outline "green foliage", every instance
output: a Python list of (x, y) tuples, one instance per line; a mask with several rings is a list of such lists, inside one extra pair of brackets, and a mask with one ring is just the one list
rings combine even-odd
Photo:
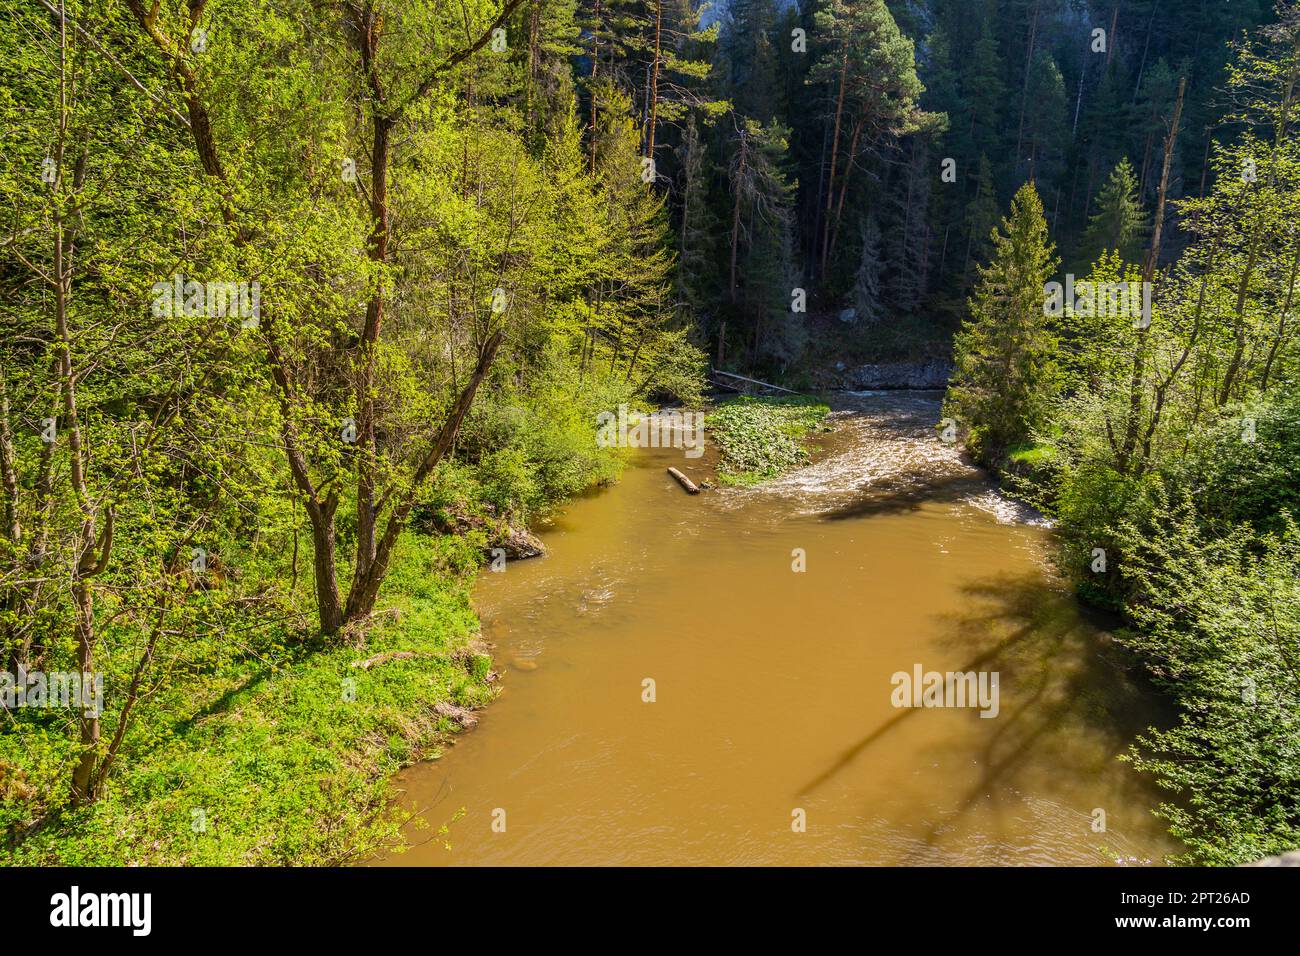
[(1289, 389), (1268, 398), (1260, 398), (1234, 409), (1208, 434), (1199, 469), (1204, 483), (1200, 510), (1213, 518), (1232, 523), (1248, 522), (1261, 532), (1283, 533), (1285, 514), (1300, 517), (1300, 395)]
[[(799, 378), (850, 349), (891, 356), (933, 347), (969, 300), (948, 407), (983, 460), (1025, 468), (1061, 527), (1065, 566), (1091, 596), (1130, 611), (1154, 635), (1143, 653), (1174, 659), (1185, 628), (1197, 687), (1227, 680), (1203, 660), (1240, 660), (1198, 636), (1223, 629), (1233, 603), (1256, 637), (1268, 609), (1288, 628), (1299, 413), (1295, 401), (1300, 153), (1294, 133), (1297, 3), (1284, 0), (1267, 28), (1229, 50), (1224, 43), (1268, 18), (1262, 0), (1186, 8), (1148, 3), (1116, 10), (1127, 45), (1081, 58), (1075, 20), (1060, 6), (934, 1), (923, 11), (878, 0), (829, 0), (779, 12), (773, 0), (734, 0), (722, 21), (701, 29), (699, 6), (681, 0), (523, 3), (506, 18), (507, 50), (472, 47), (502, 10), (501, 1), (392, 5), (362, 30), (350, 5), (255, 1), (156, 5), (69, 0), (67, 30), (39, 3), (16, 7), (0, 42), (0, 201), (0, 664), (103, 672), (112, 691), (101, 721), (52, 711), (18, 713), (0, 734), (0, 822), (28, 861), (325, 862), (392, 836), (383, 776), (434, 742), (433, 702), (481, 702), (491, 662), (463, 644), (474, 629), (460, 577), (476, 568), (486, 537), (481, 527), (431, 542), (399, 537), (396, 563), (372, 575), (375, 538), (435, 512), (522, 522), (617, 471), (619, 459), (593, 442), (595, 416), (623, 404), (698, 403), (710, 345), (724, 364)], [(1196, 799), (1177, 825), (1200, 859), (1229, 860), (1279, 844), (1292, 826), (1293, 782), (1277, 725), (1242, 717), (1246, 741), (1221, 741), (1230, 720), (1189, 695), (1186, 737), (1157, 741), (1171, 753), (1230, 754), (1244, 804), (1211, 819), (1231, 793), (1160, 758), (1143, 764)], [(1131, 281), (1179, 76), (1188, 78), (1183, 130), (1213, 130), (1207, 151), (1184, 132), (1173, 155), (1167, 242), (1151, 327), (1071, 311), (1045, 324), (1042, 286), (1054, 268), (1046, 221), (1062, 248), (1098, 252), (1093, 281)], [(800, 463), (825, 406), (777, 401), (727, 403), (712, 416), (727, 481), (754, 482)], [(399, 616), (354, 614), (347, 638), (417, 653), (358, 673), (363, 699), (345, 709), (334, 692), (356, 656), (321, 610), (373, 584)], [(155, 303), (155, 282), (257, 282), (260, 320)], [(1201, 554), (1226, 562), (1186, 611), (1142, 590), (1156, 572), (1191, 578)], [(829, 315), (855, 295), (869, 319), (851, 343), (791, 308), (795, 289)], [(86, 768), (104, 785), (73, 806), (70, 783)], [(493, 341), (501, 343), (475, 392), (465, 384)], [(1113, 552), (1105, 579), (1085, 569), (1095, 547)], [(1194, 517), (1163, 505), (1164, 490), (1197, 501)], [(189, 829), (195, 807), (211, 810), (207, 842)], [(994, 233), (999, 207), (1018, 188), (1004, 233)], [(453, 439), (450, 430), (462, 395), (471, 407)], [(1229, 112), (1213, 116), (1211, 91), (1222, 88)], [(1142, 548), (1169, 527), (1168, 553)]]
[(389, 581), (388, 601), (363, 647), (305, 648), (286, 625), (250, 633), (239, 644), (217, 634), (192, 646), (190, 656), (173, 674), (133, 735), (108, 795), (92, 806), (75, 809), (63, 805), (59, 763), (69, 757), (69, 741), (45, 712), (17, 711), (15, 725), (0, 737), (0, 829), (10, 838), (42, 815), (46, 823), (4, 855), (7, 863), (20, 865), (334, 865), (363, 859), (377, 848), (394, 844), (405, 815), (394, 810), (390, 775), (402, 765), (437, 754), (441, 739), (459, 726), (434, 710), (440, 703), (475, 708), (492, 698), (487, 656), (473, 643), (478, 627), (468, 596), (478, 555), (464, 552), (459, 538), (407, 537)]
[[(579, 390), (575, 374), (567, 381), (558, 376), (516, 396), (498, 395), (480, 404), (465, 428), (459, 457), (439, 479), (431, 493), (446, 505), (455, 500), (472, 504), (490, 504), (496, 513), (520, 524), (537, 517), (539, 513), (593, 485), (614, 480), (621, 464), (614, 449), (599, 448), (594, 438), (598, 413), (636, 399), (629, 386)], [(579, 403), (572, 400), (575, 392), (583, 397)]]
[(1048, 406), (1058, 383), (1055, 337), (1044, 314), (1044, 287), (1055, 266), (1040, 200), (1031, 182), (1018, 191), (1001, 231), (993, 234), (995, 250), (991, 263), (980, 268), (980, 280), (970, 302), (971, 319), (963, 325), (954, 345), (956, 367), (945, 404), (945, 414), (956, 419), (965, 431), (970, 449), (985, 462), (996, 463), (1009, 447), (1022, 443), (1046, 422)]
[(1278, 535), (1257, 536), (1247, 525), (1208, 535), (1190, 498), (1173, 508), (1162, 498), (1147, 521), (1123, 526), (1121, 535), (1137, 590), (1128, 607), (1135, 626), (1122, 639), (1146, 659), (1159, 680), (1167, 684), (1184, 706), (1178, 725), (1169, 730), (1148, 732), (1130, 758), (1176, 796), (1159, 810), (1188, 848), (1180, 861), (1198, 865), (1237, 865), (1294, 849), (1300, 839), (1300, 811), (1294, 797), (1300, 790), (1300, 677), (1300, 535), (1289, 517)]
[(720, 404), (708, 417), (706, 424), (720, 450), (721, 460), (718, 470), (719, 479), (725, 484), (742, 485), (756, 484), (805, 463), (810, 456), (805, 446), (806, 436), (823, 429), (829, 406), (818, 400), (804, 397), (759, 399), (743, 396)]
[[(1300, 257), (1293, 221), (1300, 204), (1300, 148), (1289, 130), (1294, 120), (1293, 82), (1300, 54), (1300, 8), (1284, 3), (1278, 23), (1237, 47), (1227, 81), (1239, 137), (1211, 148), (1212, 183), (1204, 197), (1176, 201), (1175, 208), (1192, 241), (1166, 272), (1158, 272), (1149, 323), (1138, 312), (1065, 307), (1053, 323), (1049, 359), (1061, 369), (1058, 383), (1037, 386), (1044, 412), (1011, 448), (1011, 464), (1025, 466), (1020, 486), (1056, 520), (1061, 568), (1084, 597), (1120, 611), (1129, 625), (1120, 635), (1180, 707), (1179, 722), (1170, 730), (1150, 730), (1129, 757), (1172, 795), (1159, 812), (1188, 847), (1180, 862), (1225, 866), (1294, 848), (1300, 835), (1300, 751), (1296, 750), (1300, 616), (1296, 516), (1300, 511), (1300, 409), (1294, 391), (1297, 341), (1294, 324)], [(1105, 190), (1087, 242), (1105, 250), (1091, 268), (1089, 283), (1139, 283), (1144, 278), (1123, 248), (1141, 218), (1134, 172), (1122, 161)], [(1168, 99), (1170, 74), (1158, 66), (1145, 90), (1152, 115)], [(996, 414), (979, 409), (971, 432), (998, 427)], [(1149, 136), (1159, 130), (1149, 115)]]
[(1143, 237), (1146, 217), (1138, 195), (1138, 183), (1132, 167), (1126, 156), (1115, 166), (1097, 198), (1097, 210), (1091, 218), (1082, 240), (1083, 247), (1087, 253), (1095, 255), (1115, 250), (1125, 260), (1134, 261)]
[[(430, 747), (445, 723), (430, 707), (485, 702), (490, 659), (465, 647), (475, 628), (465, 584), (488, 542), (480, 525), (431, 541), (402, 537), (408, 522), (440, 509), (517, 525), (618, 471), (618, 456), (594, 442), (597, 414), (623, 403), (699, 399), (706, 360), (690, 340), (693, 312), (672, 299), (675, 262), (663, 196), (642, 179), (637, 121), (625, 91), (610, 83), (585, 143), (571, 63), (580, 36), (573, 1), (520, 8), (507, 19), (508, 50), (481, 50), (501, 3), (389, 5), (361, 30), (353, 7), (335, 10), (304, 2), (215, 4), (193, 17), (176, 7), (70, 0), (66, 28), (43, 6), (26, 7), (0, 42), (0, 117), (7, 133), (0, 196), (9, 211), (0, 251), (0, 668), (103, 674), (107, 709), (99, 716), (49, 709), (8, 715), (0, 736), (0, 823), (25, 861), (328, 862), (392, 836), (385, 775)], [(354, 673), (366, 704), (342, 706), (338, 687), (361, 648), (416, 652)], [(198, 300), (210, 281), (257, 289), (257, 315)], [(665, 74), (703, 77), (703, 65), (684, 47), (665, 57)], [(210, 839), (191, 839), (189, 809), (207, 808)], [(159, 300), (176, 282), (180, 300)]]

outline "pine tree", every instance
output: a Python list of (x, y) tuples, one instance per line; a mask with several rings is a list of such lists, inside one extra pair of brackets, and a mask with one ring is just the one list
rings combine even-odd
[(605, 212), (607, 243), (600, 260), (601, 279), (596, 290), (591, 322), (586, 339), (583, 367), (590, 366), (600, 343), (608, 348), (607, 368), (630, 377), (646, 358), (642, 350), (653, 332), (673, 320), (670, 278), (674, 263), (670, 248), (663, 196), (655, 192), (641, 177), (645, 168), (631, 104), (626, 96), (610, 84), (598, 90), (599, 100), (596, 177)]
[(888, 300), (903, 314), (915, 314), (928, 290), (931, 223), (929, 214), (931, 162), (928, 137), (916, 136), (908, 139), (904, 146), (899, 179), (889, 194), (890, 216), (892, 224), (888, 255), (892, 272), (888, 286)]
[(677, 274), (677, 287), (680, 301), (699, 316), (710, 311), (720, 292), (717, 271), (717, 242), (719, 222), (710, 202), (710, 187), (713, 169), (708, 157), (707, 145), (700, 133), (694, 117), (689, 117), (679, 150), (682, 175), (679, 238), (680, 259)]
[[(732, 196), (728, 297), (734, 317), (742, 327), (732, 326), (733, 334), (743, 329), (748, 334), (749, 358), (751, 365), (763, 351), (766, 329), (772, 316), (788, 311), (797, 270), (793, 264), (793, 186), (784, 168), (788, 147), (788, 129), (777, 125), (765, 126), (749, 120), (737, 132), (729, 174)], [(720, 331), (719, 365), (725, 354), (725, 322)]]
[(985, 20), (982, 33), (976, 43), (968, 63), (968, 72), (963, 82), (970, 110), (967, 119), (969, 136), (976, 151), (987, 156), (1007, 156), (1005, 146), (1001, 143), (1002, 119), (1006, 97), (1006, 85), (1002, 78), (1004, 69), (997, 43)]
[(808, 82), (821, 87), (828, 93), (830, 150), (824, 193), (820, 264), (824, 275), (834, 251), (853, 174), (861, 153), (871, 151), (874, 144), (890, 141), (933, 124), (938, 119), (920, 110), (918, 101), (925, 88), (917, 75), (913, 40), (902, 34), (884, 0), (863, 0), (855, 5), (838, 0), (828, 0), (816, 15), (817, 32), (823, 39), (818, 59), (809, 72)]
[(1051, 212), (1056, 211), (1053, 197), (1059, 194), (1066, 164), (1066, 148), (1068, 144), (1068, 104), (1062, 74), (1054, 59), (1048, 53), (1040, 53), (1035, 59), (1028, 81), (1028, 102), (1033, 105), (1026, 115), (1022, 152), (1016, 161), (1026, 164), (1029, 173), (1035, 180)]
[(724, 86), (728, 98), (739, 113), (765, 123), (773, 118), (779, 101), (775, 51), (770, 34), (777, 17), (775, 0), (733, 0), (728, 4), (719, 46), (725, 67)]
[(1135, 104), (1135, 146), (1142, 158), (1138, 177), (1141, 197), (1149, 197), (1158, 187), (1160, 164), (1160, 145), (1164, 138), (1167, 115), (1174, 101), (1177, 78), (1162, 57), (1148, 69), (1142, 79)]

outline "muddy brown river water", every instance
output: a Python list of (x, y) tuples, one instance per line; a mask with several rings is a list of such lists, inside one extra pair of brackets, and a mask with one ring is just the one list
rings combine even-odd
[[(617, 485), (570, 503), (542, 535), (551, 553), (482, 576), (475, 597), (502, 676), (503, 694), (441, 759), (410, 768), (398, 777), (404, 801), (427, 825), (407, 829), (412, 848), (381, 861), (394, 865), (665, 864), (1152, 864), (1176, 848), (1150, 811), (1158, 799), (1149, 782), (1116, 758), (1146, 725), (1167, 720), (1161, 703), (1050, 571), (1050, 534), (935, 438), (936, 392), (842, 397), (814, 464), (755, 489), (722, 489), (688, 497), (664, 471), (671, 463), (699, 481), (712, 461), (667, 448), (638, 451)], [(997, 714), (986, 718), (974, 707), (898, 707), (894, 674), (921, 671), (997, 673)], [(796, 548), (805, 554), (806, 570), (795, 572)], [(645, 680), (654, 681), (654, 702), (645, 702)]]

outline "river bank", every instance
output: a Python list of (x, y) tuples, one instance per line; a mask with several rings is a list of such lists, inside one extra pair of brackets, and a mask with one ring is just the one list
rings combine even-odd
[[(183, 694), (159, 703), (157, 716), (131, 749), (127, 766), (104, 799), (91, 807), (52, 818), (0, 855), (8, 865), (337, 865), (359, 859), (396, 840), (404, 816), (392, 812), (391, 776), (401, 767), (436, 755), (495, 693), (498, 678), (481, 642), (470, 593), (478, 558), (460, 540), (411, 534), (404, 538), (378, 614), (363, 638), (339, 646), (296, 650), (285, 632), (249, 636), (245, 653), (213, 670), (193, 675)], [(37, 793), (38, 778), (0, 775), (7, 797), (23, 786)]]

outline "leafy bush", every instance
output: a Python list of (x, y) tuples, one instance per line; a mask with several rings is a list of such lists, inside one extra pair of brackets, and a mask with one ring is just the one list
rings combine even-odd
[[(1064, 574), (1071, 579), (1082, 596), (1101, 606), (1115, 608), (1121, 606), (1128, 584), (1124, 547), (1119, 538), (1118, 529), (1124, 522), (1135, 523), (1145, 519), (1151, 506), (1151, 493), (1161, 483), (1155, 476), (1137, 477), (1123, 475), (1104, 464), (1088, 462), (1059, 473), (1052, 513), (1058, 528), (1058, 564)], [(1093, 571), (1097, 548), (1105, 552), (1105, 571)]]
[(1202, 454), (1199, 469), (1203, 476), (1204, 492), (1201, 498), (1201, 511), (1230, 522), (1248, 522), (1260, 531), (1281, 532), (1284, 525), (1282, 514), (1300, 515), (1300, 398), (1296, 393), (1283, 391), (1271, 400), (1259, 400), (1241, 405), (1218, 424)]
[(1259, 539), (1248, 525), (1239, 525), (1219, 537), (1205, 532), (1190, 498), (1174, 509), (1162, 498), (1144, 524), (1124, 523), (1118, 533), (1133, 566), (1129, 576), (1137, 588), (1127, 608), (1137, 628), (1122, 633), (1121, 640), (1144, 657), (1155, 676), (1179, 698), (1184, 708), (1176, 728), (1149, 732), (1129, 756), (1139, 768), (1152, 772), (1162, 787), (1176, 794), (1176, 801), (1163, 804), (1158, 811), (1189, 849), (1180, 862), (1204, 865), (1234, 865), (1300, 846), (1300, 670), (1300, 534), (1290, 516), (1282, 516), (1283, 531)]

